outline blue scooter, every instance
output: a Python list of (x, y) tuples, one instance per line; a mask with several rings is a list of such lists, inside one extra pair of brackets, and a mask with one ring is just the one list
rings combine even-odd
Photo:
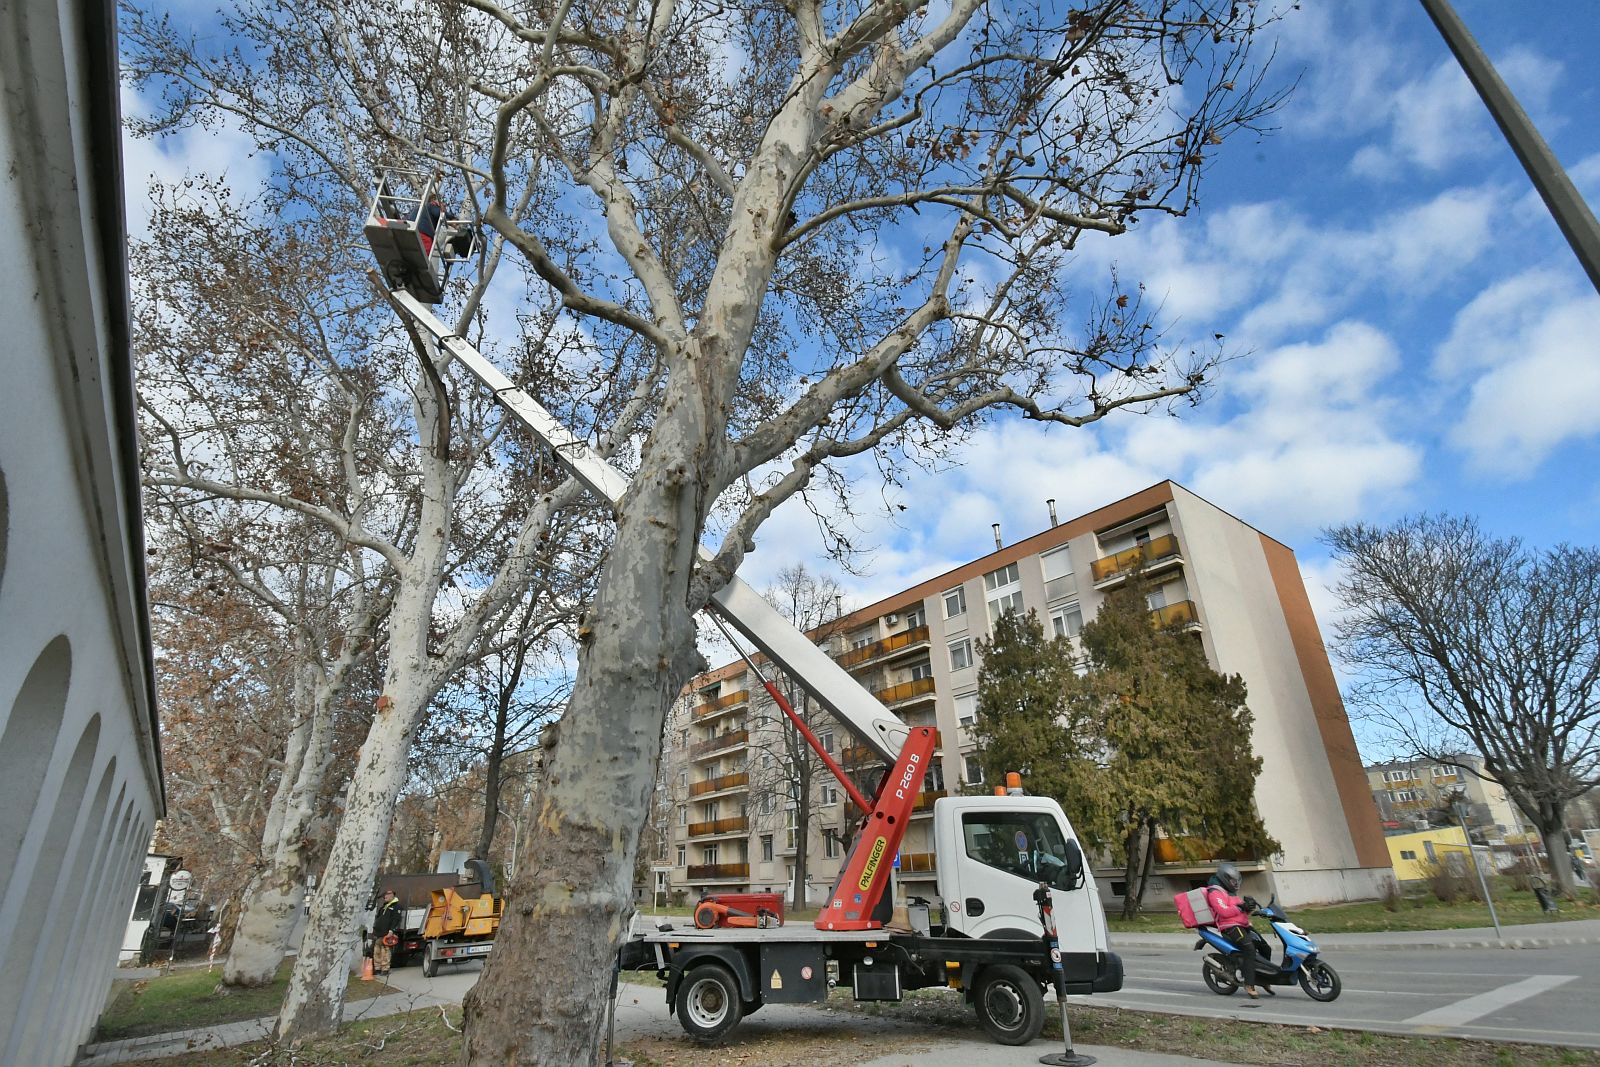
[[(1283, 958), (1274, 964), (1270, 942), (1253, 927), (1246, 927), (1256, 956), (1255, 972), (1258, 985), (1289, 985), (1297, 982), (1308, 996), (1319, 1002), (1331, 1002), (1340, 995), (1341, 982), (1336, 970), (1318, 958), (1318, 947), (1301, 927), (1290, 921), (1277, 905), (1275, 896), (1264, 908), (1247, 899), (1247, 908), (1267, 919), (1283, 945)], [(1228, 997), (1243, 985), (1239, 969), (1239, 948), (1213, 927), (1199, 927), (1195, 949), (1214, 948), (1204, 959), (1202, 973), (1205, 983), (1215, 993)]]

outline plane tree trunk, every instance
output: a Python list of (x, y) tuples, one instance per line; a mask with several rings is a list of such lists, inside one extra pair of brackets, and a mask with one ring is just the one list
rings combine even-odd
[[(703, 484), (697, 476), (705, 432), (722, 433), (720, 419), (696, 409), (700, 391), (679, 388), (665, 409), (675, 414), (658, 423), (642, 470), (618, 511), (617, 536), (594, 601), (582, 624), (578, 676), (541, 789), (537, 795), (532, 829), (524, 835), (492, 962), (465, 1000), (465, 1063), (507, 1065), (591, 1063), (609, 995), (611, 964), (632, 917), (632, 881), (643, 818), (655, 787), (666, 715), (684, 683), (701, 667), (688, 597), (705, 505)], [(551, 965), (558, 958), (563, 980), (551, 981)]]

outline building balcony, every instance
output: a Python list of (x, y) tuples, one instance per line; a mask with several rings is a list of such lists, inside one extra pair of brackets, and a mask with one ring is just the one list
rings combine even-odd
[(925, 677), (874, 690), (873, 695), (888, 708), (919, 699), (932, 699), (937, 685), (932, 677)]
[(699, 797), (732, 789), (746, 787), (748, 783), (748, 772), (734, 772), (696, 782), (689, 784), (689, 797)]
[(883, 763), (882, 758), (872, 749), (865, 745), (858, 743), (852, 743), (842, 748), (839, 755), (839, 762), (846, 768), (853, 768)]
[(1146, 543), (1094, 561), (1090, 566), (1095, 589), (1106, 589), (1118, 584), (1134, 573), (1141, 571), (1152, 573), (1181, 566), (1183, 562), (1178, 541), (1174, 535), (1167, 534)]
[(931, 852), (902, 852), (899, 857), (900, 863), (899, 869), (902, 874), (931, 873), (936, 871), (936, 863), (935, 854)]
[(1170, 865), (1186, 865), (1207, 864), (1224, 859), (1232, 860), (1248, 864), (1259, 862), (1255, 857), (1241, 853), (1225, 852), (1210, 842), (1198, 837), (1181, 836), (1174, 838), (1160, 838), (1155, 842), (1154, 857), (1155, 863)]
[(839, 656), (837, 661), (840, 666), (848, 670), (898, 654), (919, 649), (928, 645), (930, 638), (929, 629), (925, 624), (888, 637), (861, 647), (848, 650)]
[(691, 760), (699, 760), (748, 744), (748, 730), (740, 729), (727, 731), (719, 735), (694, 744), (690, 747), (689, 754)]
[(743, 835), (748, 833), (749, 828), (748, 817), (738, 816), (707, 821), (690, 823), (687, 829), (689, 838), (736, 835)]
[(745, 863), (720, 863), (688, 865), (686, 869), (686, 878), (690, 881), (734, 880), (748, 880), (749, 864)]
[(1173, 628), (1188, 630), (1198, 630), (1200, 626), (1196, 609), (1193, 600), (1183, 600), (1152, 610), (1150, 615), (1155, 626), (1162, 629)]
[(749, 703), (749, 690), (740, 690), (722, 696), (716, 699), (695, 706), (692, 710), (693, 719), (698, 722), (706, 721), (737, 710)]
[(918, 795), (913, 808), (913, 815), (931, 813), (935, 802), (939, 799), (948, 796), (947, 790), (940, 789), (936, 790), (924, 790)]

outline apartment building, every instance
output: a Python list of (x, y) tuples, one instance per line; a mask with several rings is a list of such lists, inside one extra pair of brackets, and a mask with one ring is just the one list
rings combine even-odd
[(1465, 800), (1467, 823), (1480, 843), (1505, 842), (1522, 843), (1525, 833), (1532, 832), (1501, 786), (1482, 777), (1484, 762), (1481, 757), (1463, 754), (1443, 763), (1431, 760), (1395, 761), (1367, 766), (1365, 774), (1385, 832), (1403, 832), (1427, 827), (1430, 815), (1447, 807), (1458, 796)]
[[(1217, 670), (1244, 676), (1256, 722), (1252, 744), (1265, 763), (1256, 787), (1256, 803), (1283, 853), (1242, 864), (1254, 895), (1276, 892), (1287, 905), (1376, 897), (1394, 876), (1350, 728), (1293, 552), (1174, 482), (1165, 481), (1088, 514), (1071, 519), (836, 620), (812, 637), (907, 724), (936, 726), (941, 746), (898, 857), (897, 893), (937, 899), (930, 819), (934, 799), (983, 781), (969, 729), (975, 720), (979, 641), (1004, 611), (1033, 609), (1056, 634), (1076, 635), (1107, 594), (1143, 568), (1153, 617), (1194, 631)], [(686, 688), (669, 722), (661, 801), (670, 825), (660, 862), (672, 890), (691, 899), (703, 891), (788, 890), (798, 849), (806, 848), (810, 903), (824, 899), (845, 853), (841, 840), (851, 820), (845, 801), (824, 773), (812, 791), (816, 817), (803, 842), (794, 824), (794, 800), (769, 788), (782, 732), (779, 714), (740, 661), (700, 675)], [(1209, 875), (1213, 862), (1185, 860), (1175, 842), (1162, 842), (1147, 902), (1158, 903)], [(870, 755), (839, 728), (820, 734), (848, 768), (871, 765)], [(1109, 900), (1125, 891), (1119, 871), (1106, 869), (1099, 880)]]

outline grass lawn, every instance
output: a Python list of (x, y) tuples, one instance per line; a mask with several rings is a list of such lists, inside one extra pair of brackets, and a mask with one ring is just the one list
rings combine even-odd
[[(1118, 1009), (1073, 1006), (1074, 1042), (1284, 1067), (1600, 1067), (1600, 1051), (1430, 1038), (1408, 1038), (1262, 1023), (1193, 1019)], [(911, 1064), (927, 1044), (918, 1045), (917, 1033), (951, 1028), (977, 1034), (973, 1012), (956, 996), (933, 991), (898, 1004), (855, 1005), (845, 997), (830, 1004), (910, 1025), (911, 1029), (865, 1029), (845, 1019), (768, 1032), (745, 1042), (736, 1030), (728, 1045), (707, 1049), (693, 1044), (685, 1035), (646, 1039), (619, 1046), (618, 1054), (643, 1067), (845, 1067), (876, 1055), (899, 1052)], [(455, 1062), (460, 1052), (460, 1011), (431, 1009), (348, 1025), (337, 1036), (310, 1043), (293, 1054), (261, 1042), (232, 1049), (189, 1053), (182, 1061), (190, 1067), (287, 1067), (310, 1064), (328, 1067), (360, 1063), (372, 1067), (426, 1067)], [(1061, 1040), (1054, 1004), (1046, 1002), (1051, 1014), (1045, 1037)], [(141, 1061), (154, 1067), (172, 1060)]]
[[(126, 982), (100, 1020), (97, 1041), (109, 1041), (198, 1028), (276, 1015), (288, 985), (293, 960), (284, 960), (272, 985), (257, 989), (219, 990), (221, 971), (203, 967), (177, 968), (164, 977)], [(348, 1000), (364, 999), (395, 990), (381, 983), (351, 979), (346, 994)]]
[[(1481, 902), (1465, 899), (1447, 905), (1430, 895), (1406, 897), (1396, 911), (1390, 911), (1379, 901), (1290, 909), (1289, 916), (1312, 934), (1336, 932), (1374, 932), (1449, 929), (1491, 926), (1487, 907)], [(1593, 892), (1586, 893), (1578, 900), (1559, 900), (1559, 911), (1551, 916), (1542, 912), (1531, 892), (1494, 888), (1497, 915), (1503, 925), (1600, 918), (1600, 906)], [(1183, 932), (1183, 928), (1173, 911), (1146, 913), (1134, 920), (1124, 920), (1115, 915), (1107, 916), (1110, 930), (1124, 932)]]

